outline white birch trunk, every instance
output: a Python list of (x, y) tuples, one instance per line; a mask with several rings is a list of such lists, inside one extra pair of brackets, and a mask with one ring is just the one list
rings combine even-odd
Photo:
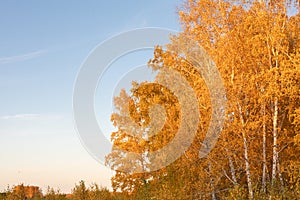
[(266, 192), (266, 172), (267, 168), (266, 157), (266, 121), (265, 116), (266, 118), (265, 114), (266, 116), (265, 109), (265, 102), (263, 105), (263, 161), (262, 182), (262, 189), (265, 194)]
[(232, 179), (234, 183), (235, 186), (237, 183), (237, 181), (236, 174), (233, 162), (230, 156), (228, 157), (229, 163), (231, 174)]
[[(250, 167), (249, 159), (248, 154), (248, 147), (246, 135), (244, 131), (244, 129), (242, 132), (242, 133), (244, 149), (245, 168), (246, 172), (247, 182), (248, 187), (249, 199), (253, 199), (253, 192), (251, 176)], [(240, 117), (242, 125), (243, 129), (244, 128), (245, 124), (244, 118), (243, 118), (241, 106), (238, 103)]]
[(214, 181), (211, 175), (211, 165), (209, 162), (208, 167), (208, 168), (210, 179), (210, 185), (212, 189), (212, 193), (211, 194), (212, 200), (217, 200), (217, 197), (214, 184)]
[(271, 182), (272, 180), (272, 185), (274, 184), (276, 177), (276, 176), (277, 170), (276, 172), (277, 166), (278, 153), (277, 150), (277, 135), (278, 131), (277, 127), (278, 123), (278, 100), (276, 96), (274, 103), (274, 108), (273, 125), (273, 153), (272, 170), (272, 177)]

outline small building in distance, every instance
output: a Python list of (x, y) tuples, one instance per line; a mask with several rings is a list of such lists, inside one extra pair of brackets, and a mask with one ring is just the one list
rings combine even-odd
[(42, 196), (42, 194), (40, 188), (37, 186), (24, 186), (22, 183), (21, 185), (15, 186), (13, 190), (13, 193), (17, 194), (21, 194), (23, 197), (23, 195), (28, 199), (30, 199), (36, 196)]

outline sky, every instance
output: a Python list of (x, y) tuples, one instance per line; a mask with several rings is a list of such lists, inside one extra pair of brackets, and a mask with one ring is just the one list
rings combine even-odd
[[(117, 0), (95, 1), (70, 1), (40, 1), (36, 0), (20, 1), (0, 1), (0, 127), (0, 192), (6, 189), (8, 185), (12, 186), (22, 183), (26, 185), (39, 185), (45, 192), (48, 185), (63, 192), (71, 192), (71, 188), (81, 180), (85, 180), (87, 184), (96, 183), (102, 186), (110, 188), (110, 178), (113, 173), (106, 167), (96, 161), (84, 148), (76, 131), (73, 119), (72, 100), (73, 89), (76, 78), (82, 64), (92, 50), (101, 42), (114, 35), (137, 28), (150, 27), (159, 27), (180, 31), (177, 13), (177, 9), (181, 4), (181, 0), (133, 0), (123, 1)], [(133, 66), (144, 65), (151, 56), (153, 51), (145, 51), (121, 59), (114, 63), (114, 70), (106, 74), (106, 80), (113, 79), (118, 80), (123, 66)], [(111, 105), (111, 101), (107, 102), (96, 97), (95, 113), (99, 112), (107, 105)], [(97, 118), (106, 128), (106, 132), (111, 127), (108, 116)], [(110, 87), (104, 85), (103, 91), (111, 91)]]

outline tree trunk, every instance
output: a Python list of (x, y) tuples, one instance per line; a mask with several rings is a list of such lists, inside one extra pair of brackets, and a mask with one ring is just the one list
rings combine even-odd
[(214, 184), (214, 181), (211, 175), (211, 170), (212, 172), (211, 168), (211, 164), (209, 162), (208, 167), (208, 168), (210, 179), (210, 185), (212, 189), (212, 193), (211, 194), (212, 200), (217, 200), (217, 197)]
[[(246, 135), (244, 130), (242, 132), (242, 133), (244, 149), (245, 168), (246, 172), (247, 182), (248, 187), (249, 199), (253, 199), (253, 192), (251, 176), (250, 167), (249, 159), (248, 154), (248, 147)], [(239, 102), (238, 104), (239, 112), (242, 125), (243, 129), (244, 129), (245, 125), (245, 122), (242, 114), (242, 110), (240, 104), (239, 106)]]
[(263, 105), (263, 161), (262, 182), (262, 189), (265, 194), (266, 192), (266, 172), (267, 168), (266, 157), (266, 120), (265, 116), (266, 118), (265, 107), (265, 102)]
[(235, 170), (233, 162), (231, 158), (231, 156), (228, 156), (229, 163), (231, 174), (232, 179), (234, 183), (235, 186), (237, 183), (236, 173)]
[(278, 129), (277, 131), (278, 119), (278, 101), (277, 97), (275, 97), (274, 106), (273, 127), (273, 154), (272, 171), (272, 185), (274, 184), (276, 177), (277, 162), (278, 157), (277, 146), (277, 135)]
[(284, 183), (283, 178), (280, 167), (280, 162), (278, 156), (277, 159), (277, 166), (278, 174), (281, 186), (281, 191), (284, 192)]
[(248, 149), (247, 140), (245, 134), (246, 133), (241, 134), (243, 135), (244, 151), (245, 166), (246, 170), (247, 181), (249, 194), (249, 198), (252, 199), (253, 199), (253, 195), (252, 182), (251, 178), (250, 167), (248, 155)]

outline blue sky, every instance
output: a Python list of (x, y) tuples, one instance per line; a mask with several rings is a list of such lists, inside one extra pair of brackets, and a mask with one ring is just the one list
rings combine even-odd
[[(100, 1), (40, 1), (36, 0), (22, 1), (0, 1), (0, 94), (0, 192), (8, 186), (20, 183), (38, 185), (44, 189), (49, 185), (67, 193), (80, 180), (86, 180), (88, 184), (95, 182), (101, 185), (110, 187), (111, 172), (93, 159), (82, 146), (75, 130), (72, 115), (72, 98), (73, 86), (78, 72), (82, 63), (93, 48), (106, 39), (116, 34), (136, 28), (149, 27), (159, 27), (179, 30), (178, 18), (176, 12), (176, 7), (180, 5), (180, 0), (149, 1), (141, 0), (122, 1), (118, 0)], [(151, 51), (119, 60), (115, 66), (116, 72), (121, 65), (131, 65), (136, 66), (145, 62), (151, 54)], [(101, 106), (96, 105), (96, 109), (101, 110)]]

